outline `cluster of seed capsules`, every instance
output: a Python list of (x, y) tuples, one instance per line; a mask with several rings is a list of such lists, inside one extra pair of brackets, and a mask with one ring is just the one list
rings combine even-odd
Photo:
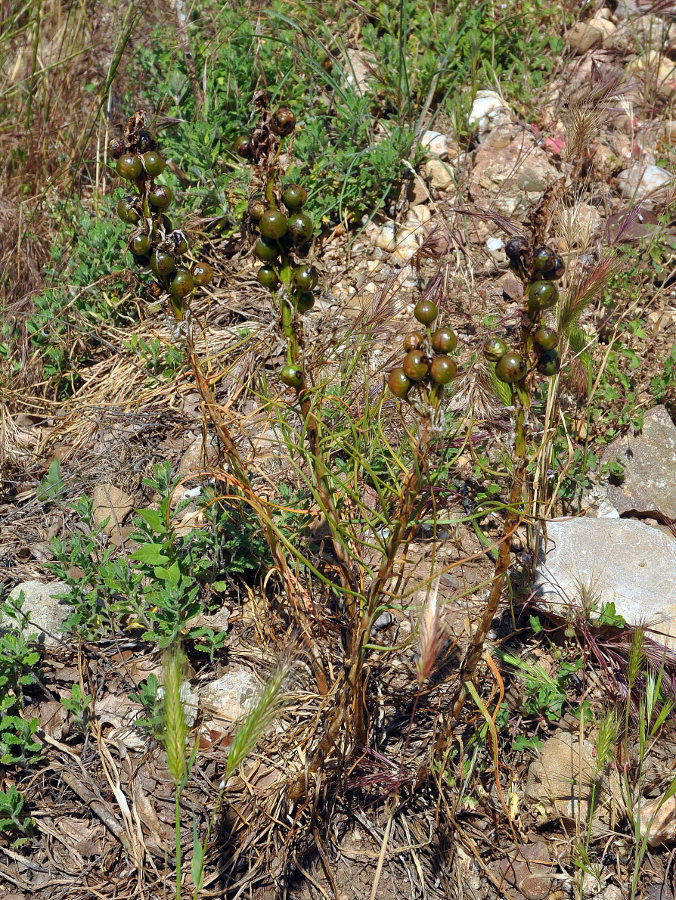
[(425, 331), (417, 330), (407, 335), (403, 342), (403, 348), (406, 354), (401, 364), (390, 372), (387, 383), (390, 390), (397, 398), (405, 399), (414, 385), (424, 389), (433, 388), (437, 394), (456, 377), (457, 365), (450, 355), (457, 347), (458, 336), (455, 329), (447, 327), (432, 328), (438, 316), (438, 308), (432, 300), (420, 299), (414, 309), (414, 316), (420, 324), (425, 326)]
[[(295, 183), (283, 184), (277, 197), (272, 185), (268, 185), (265, 193), (252, 198), (247, 210), (251, 233), (255, 236), (252, 252), (262, 264), (257, 272), (257, 281), (275, 295), (283, 283), (285, 288), (282, 302), (291, 304), (294, 314), (304, 314), (314, 307), (315, 299), (312, 293), (318, 282), (318, 273), (313, 265), (302, 262), (309, 250), (314, 233), (313, 219), (304, 209), (308, 195), (305, 187)], [(250, 161), (257, 162), (268, 154), (272, 141), (290, 136), (295, 130), (295, 116), (287, 107), (276, 109), (250, 136), (240, 136), (233, 147), (240, 156)], [(302, 367), (291, 361), (281, 369), (280, 377), (285, 385), (299, 390), (303, 384)]]
[[(515, 237), (507, 242), (505, 249), (512, 268), (526, 283), (527, 311), (531, 326), (532, 345), (537, 357), (537, 371), (546, 376), (554, 376), (560, 368), (560, 359), (558, 351), (559, 336), (556, 330), (542, 321), (544, 314), (556, 305), (559, 295), (556, 283), (565, 273), (564, 261), (550, 248), (545, 246), (536, 247), (531, 254), (528, 242), (524, 238)], [(484, 356), (495, 364), (495, 375), (500, 381), (510, 384), (521, 382), (529, 372), (529, 360), (520, 353), (510, 349), (506, 341), (499, 337), (490, 337), (484, 345)]]
[(113, 139), (108, 147), (116, 163), (116, 169), (119, 176), (134, 185), (138, 195), (126, 195), (118, 202), (117, 213), (122, 221), (133, 226), (128, 245), (135, 263), (140, 269), (150, 269), (157, 280), (149, 287), (152, 299), (159, 299), (164, 291), (168, 292), (174, 312), (179, 319), (183, 318), (186, 300), (197, 286), (207, 285), (213, 278), (211, 266), (204, 262), (198, 262), (189, 267), (181, 262), (189, 247), (184, 233), (174, 227), (165, 213), (174, 198), (170, 187), (155, 180), (165, 171), (166, 162), (157, 149), (157, 142), (149, 130), (132, 128), (133, 117), (127, 127), (124, 139)]

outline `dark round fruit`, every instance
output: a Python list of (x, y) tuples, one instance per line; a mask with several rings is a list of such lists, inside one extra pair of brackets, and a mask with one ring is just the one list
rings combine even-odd
[(236, 154), (245, 159), (251, 159), (253, 154), (253, 145), (249, 137), (245, 135), (240, 135), (235, 141), (233, 147)]
[(408, 352), (403, 361), (402, 368), (406, 376), (412, 381), (420, 381), (426, 376), (430, 368), (428, 359), (421, 350), (412, 350)]
[(315, 303), (314, 295), (310, 292), (302, 292), (297, 299), (297, 309), (299, 313), (304, 313), (312, 309)]
[(259, 222), (259, 230), (263, 236), (272, 239), (279, 239), (286, 234), (288, 227), (288, 221), (284, 213), (277, 209), (268, 209), (262, 216)]
[(254, 255), (262, 262), (274, 262), (277, 258), (279, 254), (279, 247), (276, 241), (263, 237), (259, 237), (256, 241), (253, 248)]
[(213, 271), (211, 266), (205, 262), (201, 262), (194, 265), (192, 271), (193, 279), (196, 286), (204, 286), (210, 283), (213, 277)]
[(507, 383), (515, 383), (523, 380), (527, 372), (527, 366), (520, 354), (512, 351), (507, 351), (499, 360), (496, 365), (495, 374), (500, 381)]
[(388, 386), (391, 392), (397, 397), (401, 399), (406, 397), (411, 387), (411, 382), (402, 367), (396, 367), (390, 374), (388, 378)]
[(291, 274), (292, 281), (295, 287), (303, 291), (309, 291), (317, 285), (318, 277), (315, 267), (308, 265), (295, 266)]
[(414, 317), (422, 324), (429, 325), (433, 323), (437, 317), (438, 310), (436, 305), (432, 300), (419, 300), (414, 309)]
[(160, 154), (155, 151), (147, 151), (143, 157), (143, 164), (146, 172), (149, 176), (154, 177), (159, 176), (164, 171), (166, 164), (164, 159)]
[(117, 213), (119, 218), (124, 222), (128, 224), (135, 224), (140, 221), (140, 214), (134, 205), (134, 199), (130, 196), (125, 196), (117, 203)]
[(553, 329), (545, 325), (541, 325), (536, 331), (533, 336), (534, 342), (541, 348), (546, 351), (554, 350), (558, 344), (559, 336), (555, 329)]
[(279, 278), (276, 269), (269, 265), (262, 265), (257, 273), (257, 280), (261, 286), (272, 289), (272, 288), (276, 287), (279, 282)]
[(109, 141), (108, 148), (111, 155), (114, 159), (119, 159), (124, 152), (124, 145), (123, 141), (117, 138), (114, 138)]
[(248, 210), (248, 215), (253, 222), (258, 223), (268, 208), (266, 204), (261, 199), (254, 199), (249, 203)]
[(421, 348), (425, 339), (425, 335), (419, 331), (415, 331), (406, 336), (403, 342), (403, 349), (407, 352), (412, 350)]
[(528, 244), (524, 238), (516, 236), (508, 240), (505, 246), (505, 252), (510, 261), (515, 262), (519, 261), (522, 254), (527, 250)]
[(190, 271), (186, 269), (178, 269), (171, 281), (170, 290), (172, 295), (177, 298), (183, 298), (189, 295), (192, 291), (194, 287), (194, 282), (193, 277)]
[(437, 384), (445, 385), (454, 379), (457, 373), (457, 364), (451, 357), (443, 355), (435, 358), (432, 362), (430, 369), (430, 375), (433, 381)]
[(555, 255), (553, 250), (546, 246), (542, 246), (535, 249), (533, 253), (532, 266), (534, 271), (541, 274), (550, 271), (554, 265)]
[(285, 107), (281, 107), (272, 114), (270, 122), (271, 129), (277, 136), (284, 137), (289, 135), (294, 131), (296, 122), (295, 116), (291, 110)]
[(555, 350), (550, 350), (542, 353), (538, 362), (538, 371), (545, 376), (550, 377), (556, 374), (560, 368), (560, 358), (558, 352)]
[(307, 191), (303, 186), (296, 184), (289, 184), (283, 188), (282, 195), (282, 199), (287, 208), (292, 211), (300, 209), (304, 206), (307, 200)]
[(150, 260), (150, 267), (154, 274), (160, 277), (166, 277), (174, 271), (175, 263), (173, 256), (169, 253), (157, 250), (153, 253)]
[(137, 146), (140, 152), (143, 153), (156, 149), (156, 141), (152, 134), (147, 130), (141, 130), (138, 134)]
[(288, 232), (292, 241), (297, 244), (306, 244), (312, 237), (314, 228), (311, 217), (305, 213), (301, 212), (292, 212), (288, 218)]
[(140, 157), (133, 154), (124, 154), (117, 159), (116, 168), (119, 176), (127, 180), (136, 180), (142, 175), (142, 166)]
[(162, 185), (156, 185), (148, 191), (148, 199), (150, 204), (155, 208), (163, 210), (168, 208), (172, 201), (173, 197), (173, 193), (170, 187)]
[(457, 347), (458, 339), (456, 331), (451, 328), (444, 327), (434, 331), (431, 336), (431, 344), (436, 353), (446, 354), (450, 353)]
[(555, 256), (553, 265), (547, 272), (543, 273), (543, 277), (553, 280), (558, 280), (562, 278), (565, 272), (565, 264), (560, 256)]
[(283, 367), (280, 374), (282, 382), (289, 387), (298, 389), (298, 388), (302, 387), (303, 379), (303, 371), (300, 366), (291, 364)]
[(134, 260), (134, 264), (140, 268), (144, 269), (148, 268), (150, 264), (150, 260), (149, 256), (145, 255), (140, 255), (132, 254)]
[(533, 307), (542, 310), (552, 307), (557, 302), (558, 296), (558, 291), (555, 285), (550, 281), (536, 281), (528, 286), (528, 298)]
[(508, 347), (504, 339), (497, 337), (492, 337), (487, 339), (483, 346), (483, 352), (486, 358), (493, 361), (499, 360), (504, 354), (508, 352)]
[(139, 234), (134, 237), (131, 242), (131, 249), (134, 254), (140, 256), (149, 255), (151, 248), (151, 241), (147, 234)]

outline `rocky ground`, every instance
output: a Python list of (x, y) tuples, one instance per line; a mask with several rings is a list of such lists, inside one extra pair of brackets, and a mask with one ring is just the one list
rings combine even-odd
[[(599, 767), (599, 726), (587, 732), (567, 706), (589, 702), (597, 714), (624, 683), (632, 630), (588, 621), (602, 609), (646, 630), (645, 656), (664, 661), (662, 699), (669, 699), (676, 667), (676, 439), (673, 378), (657, 404), (650, 385), (663, 376), (676, 332), (676, 234), (673, 207), (676, 152), (676, 21), (672, 6), (621, 0), (616, 7), (600, 6), (565, 31), (565, 58), (542, 98), (538, 122), (522, 120), (499, 90), (481, 89), (471, 105), (469, 138), (438, 123), (420, 136), (425, 158), (386, 211), (349, 233), (341, 224), (324, 235), (316, 256), (322, 269), (322, 292), (308, 320), (308, 340), (318, 347), (380, 319), (367, 362), (379, 385), (396, 355), (421, 286), (437, 275), (444, 279), (444, 313), (459, 331), (462, 381), (452, 402), (459, 411), (481, 403), (476, 416), (487, 425), (486, 458), (494, 466), (513, 438), (499, 403), (476, 391), (480, 347), (495, 324), (516, 319), (524, 288), (508, 267), (505, 242), (526, 230), (546, 191), (557, 192), (549, 223), (550, 240), (568, 260), (568, 291), (598, 271), (610, 246), (634, 288), (616, 309), (598, 301), (582, 317), (598, 371), (603, 371), (622, 322), (638, 320), (646, 340), (627, 334), (626, 367), (635, 359), (634, 416), (604, 443), (609, 419), (619, 418), (627, 385), (593, 416), (570, 417), (569, 447), (595, 451), (598, 460), (573, 498), (554, 490), (545, 527), (536, 538), (522, 525), (515, 540), (515, 583), (525, 578), (538, 553), (532, 597), (518, 613), (506, 609), (490, 634), (495, 647), (541, 667), (529, 681), (503, 667), (509, 718), (501, 726), (500, 760), (490, 741), (496, 722), (473, 715), (463, 726), (458, 754), (419, 791), (399, 794), (397, 761), (404, 742), (418, 761), (432, 745), (461, 645), (484, 601), (494, 562), (464, 515), (464, 497), (445, 496), (438, 539), (421, 530), (411, 544), (398, 603), (374, 623), (374, 643), (407, 648), (391, 667), (374, 731), (379, 741), (341, 775), (341, 789), (322, 797), (313, 819), (304, 807), (293, 820), (283, 786), (302, 766), (323, 714), (308, 665), (296, 665), (288, 703), (254, 755), (229, 782), (223, 814), (208, 850), (207, 878), (201, 896), (315, 898), (460, 897), (540, 900), (571, 896), (673, 900), (676, 811), (672, 788), (676, 736), (670, 722), (653, 737), (629, 804), (621, 759)], [(0, 576), (9, 598), (24, 594), (23, 634), (37, 633), (42, 662), (21, 718), (38, 722), (33, 737), (40, 762), (2, 770), (2, 788), (18, 784), (34, 822), (29, 835), (0, 835), (0, 895), (6, 899), (169, 896), (174, 839), (174, 795), (165, 751), (141, 720), (149, 712), (138, 693), (151, 676), (162, 679), (161, 655), (126, 621), (104, 641), (79, 641), (61, 629), (73, 610), (73, 585), (85, 595), (109, 558), (125, 566), (136, 549), (134, 511), (157, 504), (159, 494), (143, 481), (165, 459), (183, 479), (171, 502), (179, 536), (207, 521), (198, 500), (220, 465), (220, 447), (203, 426), (199, 398), (183, 368), (163, 383), (150, 377), (129, 344), (131, 337), (171, 344), (170, 328), (161, 311), (150, 307), (130, 330), (101, 326), (101, 353), (68, 399), (7, 396), (3, 420)], [(203, 833), (217, 797), (234, 728), (251, 708), (282, 647), (261, 620), (270, 600), (260, 582), (233, 577), (215, 592), (217, 601), (193, 623), (227, 635), (227, 651), (189, 670), (183, 703), (200, 752), (184, 797), (184, 844), (192, 856), (192, 815)], [(218, 402), (241, 423), (240, 442), (250, 455), (263, 494), (288, 473), (277, 433), (248, 389), (252, 371), (277, 368), (284, 352), (242, 234), (213, 239), (208, 250), (218, 278), (195, 310), (209, 338), (197, 347), (209, 360)], [(411, 637), (426, 583), (439, 568), (444, 627), (451, 648), (412, 734), (406, 728), (415, 660)], [(469, 484), (477, 475), (471, 449), (458, 457), (454, 477)], [(86, 492), (92, 499), (91, 523), (85, 525), (70, 505)], [(364, 84), (372, 74), (354, 47), (353, 76)], [(71, 542), (56, 574), (53, 538)], [(485, 732), (466, 757), (462, 740), (482, 724)], [(584, 661), (563, 682), (561, 659)], [(483, 523), (490, 541), (499, 535), (499, 515)], [(73, 552), (73, 533), (84, 543), (95, 532), (95, 547)], [(602, 469), (603, 462), (622, 464), (620, 481)], [(564, 402), (574, 406), (574, 388), (564, 384)], [(78, 708), (74, 684), (91, 702)], [(140, 305), (133, 282), (126, 302)], [(633, 726), (643, 714), (627, 705)], [(565, 473), (551, 471), (557, 490)]]

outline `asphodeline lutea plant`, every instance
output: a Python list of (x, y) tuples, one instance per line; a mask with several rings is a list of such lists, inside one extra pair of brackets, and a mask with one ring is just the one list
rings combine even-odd
[(453, 706), (454, 718), (458, 717), (482, 655), (486, 638), (498, 608), (506, 575), (511, 559), (512, 538), (516, 529), (526, 514), (523, 497), (529, 459), (528, 415), (538, 376), (553, 377), (560, 369), (559, 335), (549, 322), (560, 298), (557, 283), (565, 274), (565, 263), (550, 246), (536, 244), (536, 228), (531, 239), (512, 237), (504, 247), (512, 269), (524, 283), (525, 306), (522, 310), (518, 335), (511, 339), (494, 336), (485, 341), (483, 352), (497, 382), (505, 386), (508, 395), (503, 397), (512, 411), (515, 429), (512, 484), (489, 597), (460, 668), (460, 675)]
[(127, 244), (136, 266), (144, 271), (150, 271), (156, 277), (149, 287), (150, 298), (158, 300), (167, 295), (174, 317), (179, 322), (185, 319), (187, 305), (196, 287), (205, 286), (211, 282), (213, 273), (210, 264), (198, 262), (188, 266), (183, 261), (190, 247), (182, 230), (174, 228), (166, 213), (173, 200), (172, 188), (158, 181), (165, 170), (166, 161), (158, 151), (156, 138), (146, 127), (145, 113), (137, 112), (127, 122), (123, 139), (114, 139), (108, 144), (118, 175), (129, 182), (135, 193), (126, 195), (118, 202), (117, 212), (122, 221), (133, 226)]
[(308, 385), (305, 371), (300, 358), (300, 317), (315, 305), (313, 290), (317, 285), (318, 273), (314, 266), (303, 261), (309, 252), (314, 232), (314, 221), (304, 209), (307, 199), (307, 189), (302, 185), (288, 182), (280, 184), (279, 157), (286, 137), (291, 143), (296, 127), (294, 112), (283, 106), (270, 113), (266, 95), (260, 91), (253, 100), (259, 115), (256, 126), (250, 134), (239, 136), (234, 145), (235, 152), (254, 165), (261, 189), (250, 201), (244, 223), (254, 241), (253, 254), (262, 263), (257, 272), (257, 282), (269, 290), (279, 309), (281, 325), (286, 339), (286, 364), (281, 368), (280, 377), (285, 385), (303, 395)]

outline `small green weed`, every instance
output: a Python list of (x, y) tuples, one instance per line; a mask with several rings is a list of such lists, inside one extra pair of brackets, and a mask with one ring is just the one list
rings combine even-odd
[(7, 792), (0, 790), (0, 831), (17, 833), (25, 837), (15, 842), (13, 846), (20, 846), (31, 833), (34, 825), (34, 820), (31, 816), (24, 814), (24, 797), (12, 783)]
[(538, 719), (546, 718), (549, 722), (556, 722), (561, 719), (564, 707), (568, 702), (568, 684), (571, 677), (582, 668), (584, 663), (581, 658), (572, 663), (562, 662), (553, 673), (549, 674), (539, 662), (531, 662), (504, 652), (499, 655), (503, 662), (514, 668), (515, 675), (524, 683), (524, 705), (527, 712)]
[(60, 701), (63, 707), (72, 714), (74, 720), (79, 730), (84, 733), (87, 729), (89, 715), (88, 711), (92, 702), (92, 695), (83, 693), (80, 685), (76, 683), (72, 685), (71, 693), (71, 697), (61, 697)]
[(163, 725), (162, 704), (159, 694), (159, 684), (156, 675), (151, 673), (145, 681), (141, 682), (138, 693), (130, 693), (129, 698), (132, 702), (139, 703), (143, 708), (143, 716), (135, 719), (135, 725), (156, 738), (161, 735)]
[(53, 501), (61, 499), (64, 495), (65, 491), (65, 483), (61, 475), (59, 458), (52, 459), (49, 469), (48, 474), (44, 476), (36, 490), (36, 498), (46, 506), (50, 505)]

